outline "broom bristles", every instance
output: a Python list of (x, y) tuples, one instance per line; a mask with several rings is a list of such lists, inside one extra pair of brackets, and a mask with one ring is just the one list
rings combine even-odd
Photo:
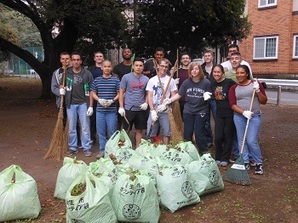
[(175, 121), (172, 111), (173, 110), (168, 109), (168, 114), (170, 123), (171, 131), (172, 140), (171, 140), (172, 142), (177, 144), (178, 142), (183, 141), (182, 133), (178, 128)]
[(250, 185), (251, 183), (248, 173), (245, 167), (244, 162), (242, 155), (240, 155), (240, 156), (232, 166), (227, 171), (223, 176), (223, 180), (233, 183), (241, 185)]
[(52, 135), (52, 139), (48, 150), (45, 156), (44, 155), (44, 159), (53, 158), (59, 161), (63, 159), (66, 154), (67, 148), (67, 131), (64, 131), (68, 129), (64, 126), (63, 121), (63, 108), (60, 108), (59, 111), (58, 115), (58, 119), (56, 123), (55, 128)]
[(178, 100), (172, 103), (172, 111), (174, 118), (176, 124), (179, 131), (182, 132), (183, 132), (183, 122), (180, 110), (180, 104)]

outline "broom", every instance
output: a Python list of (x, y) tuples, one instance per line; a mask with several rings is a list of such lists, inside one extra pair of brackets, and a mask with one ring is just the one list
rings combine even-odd
[[(250, 185), (251, 183), (247, 170), (246, 170), (243, 158), (243, 152), (247, 134), (249, 123), (250, 119), (247, 119), (247, 121), (244, 134), (241, 148), (239, 157), (231, 167), (223, 176), (223, 180), (233, 183), (237, 184), (246, 185)], [(255, 90), (254, 88), (253, 92), (250, 105), (250, 112), (252, 109), (252, 107), (255, 94)]]
[[(64, 94), (59, 97), (61, 98), (60, 105), (57, 122), (56, 123), (55, 128), (52, 135), (52, 139), (48, 150), (44, 157), (44, 159), (51, 158), (53, 158), (59, 161), (65, 157), (67, 149), (67, 126), (69, 125), (64, 126), (63, 122), (64, 112)], [(66, 69), (64, 69), (63, 74), (63, 86), (64, 88), (65, 79), (65, 75)]]
[[(173, 102), (172, 105), (172, 111), (173, 117), (175, 121), (177, 127), (180, 132), (182, 132), (183, 128), (183, 123), (181, 114), (180, 109), (180, 104), (178, 99), (177, 101)], [(179, 63), (175, 63), (176, 67), (177, 77), (175, 78), (179, 78)], [(179, 55), (179, 51), (177, 48), (177, 60), (178, 62)]]

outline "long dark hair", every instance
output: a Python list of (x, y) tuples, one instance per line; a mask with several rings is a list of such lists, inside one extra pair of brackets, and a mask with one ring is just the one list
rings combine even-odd
[(241, 65), (243, 64), (240, 65), (235, 69), (238, 70), (238, 68), (243, 68), (247, 74), (248, 74), (247, 79), (251, 79), (251, 76), (250, 71), (247, 65)]

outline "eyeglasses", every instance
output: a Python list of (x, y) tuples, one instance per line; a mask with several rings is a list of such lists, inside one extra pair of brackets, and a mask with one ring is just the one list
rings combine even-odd
[(161, 66), (159, 67), (168, 68), (168, 66), (164, 65), (159, 65)]

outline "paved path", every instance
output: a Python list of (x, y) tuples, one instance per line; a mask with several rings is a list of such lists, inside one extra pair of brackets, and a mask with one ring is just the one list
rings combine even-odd
[[(293, 91), (289, 91), (283, 90), (281, 92), (280, 105), (298, 105), (298, 92)], [(278, 90), (276, 89), (266, 89), (266, 93), (268, 98), (268, 103), (277, 104), (277, 94)]]

